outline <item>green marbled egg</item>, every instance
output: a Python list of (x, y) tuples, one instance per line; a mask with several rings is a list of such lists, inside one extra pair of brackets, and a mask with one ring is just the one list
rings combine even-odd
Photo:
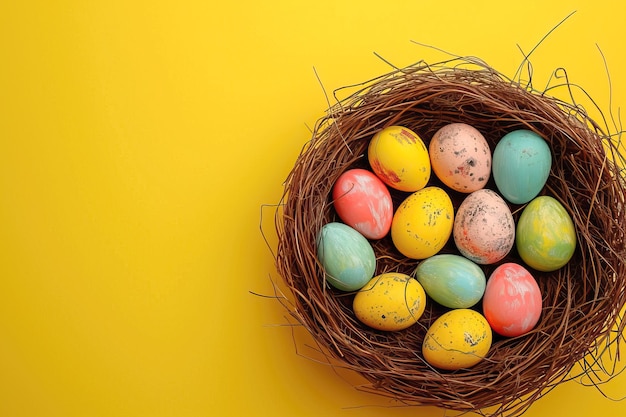
[(559, 201), (550, 196), (540, 196), (532, 200), (524, 209), (517, 223), (516, 236), (516, 247), (521, 258), (527, 265), (539, 271), (549, 272), (557, 270), (567, 264), (573, 255), (576, 247), (576, 233), (574, 224), (569, 214)]

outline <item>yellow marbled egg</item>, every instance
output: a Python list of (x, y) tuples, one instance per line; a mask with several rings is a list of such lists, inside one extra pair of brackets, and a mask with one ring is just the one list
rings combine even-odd
[(388, 186), (401, 191), (413, 192), (425, 187), (430, 179), (431, 171), (431, 164), (427, 148), (421, 138), (414, 132), (403, 126), (389, 126), (376, 133), (369, 143), (368, 150), (368, 160), (373, 171)]

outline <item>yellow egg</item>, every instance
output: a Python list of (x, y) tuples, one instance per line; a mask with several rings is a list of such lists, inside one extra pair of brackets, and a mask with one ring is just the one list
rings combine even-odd
[(405, 127), (399, 126), (390, 126), (376, 133), (368, 145), (368, 159), (373, 172), (387, 185), (395, 189), (408, 192), (416, 191), (425, 187), (429, 180), (431, 173), (431, 165), (428, 151), (422, 140), (416, 133)]
[(399, 206), (392, 220), (391, 232), (392, 240), (395, 246), (404, 256), (414, 259), (425, 259), (438, 253), (446, 244), (453, 230), (454, 218), (454, 211), (451, 199), (447, 193), (439, 187), (429, 186), (415, 192), (407, 197)]
[(426, 295), (424, 289), (416, 279), (401, 273), (384, 273), (373, 278), (356, 294), (353, 303), (353, 309), (356, 316), (362, 323), (374, 329), (386, 331), (396, 331), (405, 329), (416, 323), (423, 313), (426, 305)]
[(492, 331), (487, 320), (482, 314), (470, 309), (454, 309), (443, 314), (430, 326), (423, 342), (422, 351), (424, 359), (431, 365), (437, 368), (445, 370), (454, 370), (471, 367), (477, 364), (487, 355), (492, 343)]

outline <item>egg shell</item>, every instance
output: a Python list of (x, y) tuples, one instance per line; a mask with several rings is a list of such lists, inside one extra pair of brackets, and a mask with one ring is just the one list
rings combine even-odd
[(535, 279), (527, 269), (516, 263), (504, 263), (496, 268), (489, 277), (483, 300), (483, 313), (493, 330), (502, 336), (513, 337), (525, 334), (534, 328), (539, 320), (542, 308), (542, 298), (540, 289)]
[(488, 189), (482, 189), (471, 193), (466, 197), (458, 208), (454, 223), (453, 235), (456, 246), (463, 256), (481, 265), (493, 264), (503, 259), (510, 251), (515, 243), (515, 223), (511, 212), (506, 202), (495, 191)]
[(426, 293), (436, 302), (446, 307), (453, 308), (469, 308), (478, 303), (484, 294), (486, 283), (486, 278), (482, 269), (476, 264), (465, 257), (454, 254), (438, 254), (420, 262), (415, 271), (415, 277), (422, 285)]
[(574, 254), (577, 242), (575, 226), (567, 211), (559, 201), (550, 196), (538, 196), (525, 206), (518, 220), (516, 235), (516, 248), (523, 261), (529, 266), (539, 271), (549, 272), (557, 270), (566, 265)]
[(353, 310), (357, 318), (366, 325), (377, 330), (388, 331), (397, 331), (405, 329), (416, 323), (424, 312), (427, 298), (424, 290), (417, 280), (407, 275), (400, 273), (384, 273), (373, 278), (356, 294), (353, 303)]
[(476, 128), (464, 123), (451, 123), (440, 128), (434, 135), (429, 144), (429, 154), (432, 170), (439, 179), (447, 186), (454, 190), (464, 193), (469, 193), (485, 187), (490, 177), (492, 157), (490, 148), (484, 137)]
[(404, 126), (391, 126), (383, 129), (375, 134), (368, 146), (368, 160), (373, 171), (384, 183), (393, 188), (401, 191), (412, 192), (422, 189), (427, 185), (431, 174), (431, 167), (427, 149), (421, 138), (414, 132)]
[(342, 223), (333, 222), (324, 225), (318, 234), (317, 241), (317, 256), (324, 269), (326, 281), (332, 286), (343, 291), (355, 291), (363, 287), (374, 276), (376, 265), (376, 260), (373, 248), (365, 237), (354, 229)]
[(385, 184), (373, 173), (364, 169), (350, 169), (342, 174), (334, 184), (332, 192), (333, 203), (337, 213), (342, 221), (369, 239), (380, 239), (387, 235), (390, 229), (393, 216), (393, 205), (391, 196)]
[(542, 137), (530, 130), (520, 129), (508, 133), (502, 137), (495, 147), (492, 158), (492, 174), (497, 187), (502, 196), (508, 201), (515, 204), (525, 204), (537, 196), (545, 185), (549, 176), (552, 162), (550, 147)]
[(395, 246), (404, 256), (414, 259), (425, 259), (438, 253), (445, 245), (451, 235), (454, 219), (454, 211), (451, 199), (447, 193), (439, 187), (429, 186), (415, 192), (410, 195), (401, 203), (396, 211), (392, 220), (391, 232), (392, 240)]
[(492, 331), (485, 317), (478, 312), (470, 309), (454, 309), (443, 314), (431, 324), (427, 332), (422, 345), (422, 353), (425, 360), (434, 367), (445, 370), (455, 370), (472, 367), (486, 357), (492, 344)]

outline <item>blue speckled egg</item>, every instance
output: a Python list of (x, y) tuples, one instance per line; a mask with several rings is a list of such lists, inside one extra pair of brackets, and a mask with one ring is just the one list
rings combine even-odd
[(479, 302), (483, 295), (486, 287), (486, 277), (483, 271), (477, 264), (462, 256), (453, 254), (438, 254), (420, 262), (415, 272), (416, 279), (420, 282), (426, 292), (434, 301), (446, 307), (453, 308), (470, 308)]
[(492, 160), (492, 175), (499, 191), (503, 198), (514, 204), (525, 204), (537, 196), (545, 185), (550, 173), (552, 158), (550, 148), (543, 138), (530, 130), (521, 129), (510, 132), (503, 136), (494, 149)]
[(374, 275), (376, 264), (376, 259), (372, 246), (366, 238), (354, 229), (342, 223), (334, 222), (324, 225), (317, 236), (317, 256), (324, 269), (326, 281), (332, 286), (343, 291), (356, 291), (363, 287)]

